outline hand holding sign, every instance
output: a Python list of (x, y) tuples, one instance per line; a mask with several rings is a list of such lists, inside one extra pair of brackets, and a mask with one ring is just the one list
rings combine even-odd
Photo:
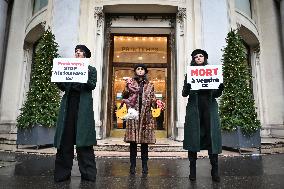
[(83, 83), (87, 83), (88, 77), (88, 71), (89, 73), (88, 67), (90, 59), (88, 58), (55, 58), (53, 61), (53, 66), (52, 73), (51, 82), (72, 82)]
[(222, 66), (220, 65), (208, 65), (204, 66), (189, 66), (187, 76), (188, 74), (187, 83), (191, 84), (191, 88), (192, 90), (207, 89), (218, 89), (220, 83), (223, 83), (223, 79)]

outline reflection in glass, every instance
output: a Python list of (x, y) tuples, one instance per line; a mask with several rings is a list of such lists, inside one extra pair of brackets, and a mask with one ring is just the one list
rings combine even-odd
[(122, 63), (167, 63), (167, 37), (150, 37), (128, 36), (114, 36), (114, 51), (113, 62)]
[[(113, 94), (112, 98), (113, 106), (113, 113), (112, 128), (115, 129), (125, 129), (127, 123), (120, 118), (127, 114), (127, 109), (125, 105), (121, 108), (120, 108), (122, 97), (122, 93), (126, 85), (126, 79), (130, 77), (133, 77), (134, 73), (133, 68), (114, 68)], [(167, 74), (166, 68), (149, 68), (148, 78), (150, 82), (154, 84), (154, 86), (156, 98), (166, 103), (166, 72)], [(153, 117), (155, 117), (157, 124), (157, 130), (165, 130), (166, 128), (166, 117), (165, 110), (157, 109), (153, 109), (152, 112)]]
[(35, 0), (34, 3), (33, 14), (37, 13), (39, 11), (44, 7), (47, 6), (48, 2), (48, 0)]

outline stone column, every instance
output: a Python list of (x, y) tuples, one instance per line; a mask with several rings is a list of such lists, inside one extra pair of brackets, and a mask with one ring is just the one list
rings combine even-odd
[(177, 114), (171, 116), (176, 117), (176, 122), (175, 124), (177, 128), (177, 133), (175, 133), (176, 137), (175, 135), (176, 140), (181, 141), (184, 139), (184, 130), (185, 108), (185, 100), (182, 96), (182, 89), (183, 85), (186, 61), (185, 43), (186, 23), (186, 8), (182, 7), (179, 7), (178, 10), (177, 14), (176, 27), (176, 55), (177, 59), (176, 64), (176, 75), (177, 73), (176, 80), (176, 89), (177, 91), (175, 104), (176, 102), (176, 110), (174, 105), (173, 107), (174, 111), (170, 114)]
[(284, 62), (284, 53), (283, 55), (284, 49), (284, 1), (282, 0), (280, 0), (280, 8), (281, 22), (280, 27), (281, 25), (282, 40), (282, 56), (283, 56), (282, 58)]
[(95, 66), (97, 70), (97, 79), (98, 79), (97, 83), (96, 88), (93, 93), (94, 107), (94, 113), (96, 129), (97, 139), (101, 139), (105, 137), (106, 133), (106, 128), (107, 127), (103, 128), (103, 121), (101, 116), (102, 106), (105, 103), (102, 103), (102, 87), (103, 83), (106, 83), (106, 81), (102, 81), (102, 72), (104, 60), (103, 61), (104, 51), (104, 20), (103, 7), (95, 7), (94, 10), (94, 19), (95, 27), (93, 27), (94, 31), (93, 30), (95, 45), (95, 52), (94, 56)]
[(2, 82), (2, 78), (4, 70), (4, 58), (5, 40), (5, 36), (7, 17), (8, 6), (8, 2), (4, 0), (0, 0), (0, 93), (1, 95)]
[[(27, 6), (26, 2), (22, 1), (14, 1), (13, 10), (11, 17), (11, 21), (9, 31), (9, 36), (6, 55), (5, 62), (6, 62), (5, 67), (3, 80), (2, 91), (0, 101), (0, 120), (1, 138), (4, 138), (4, 143), (9, 144), (15, 144), (16, 136), (16, 119), (19, 114), (19, 110), (21, 105), (21, 97), (22, 93), (23, 77), (23, 47), (25, 35), (25, 24), (27, 16)], [(1, 149), (1, 143), (0, 146)]]
[[(263, 98), (262, 101), (262, 131), (261, 136), (283, 137), (284, 135), (283, 114), (284, 116), (284, 102), (283, 98), (284, 94), (283, 69), (283, 49), (281, 49), (281, 34), (283, 37), (283, 31), (280, 33), (281, 22), (278, 16), (279, 7), (277, 7), (274, 1), (259, 0), (259, 28), (261, 32), (260, 54), (261, 84), (261, 90)], [(281, 15), (283, 15), (283, 4), (283, 0), (280, 3), (280, 7)], [(273, 62), (273, 66), (271, 66), (271, 62)], [(283, 18), (282, 21), (283, 24)]]

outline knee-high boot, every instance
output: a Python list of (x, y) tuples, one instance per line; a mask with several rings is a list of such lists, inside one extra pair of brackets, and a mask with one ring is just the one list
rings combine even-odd
[(130, 174), (135, 174), (136, 170), (135, 171), (136, 167), (136, 163), (137, 151), (137, 143), (131, 142), (130, 145), (130, 165), (131, 163), (130, 168)]
[(148, 158), (148, 144), (141, 144), (141, 151), (142, 167), (142, 174), (148, 174), (148, 168), (147, 164)]
[(212, 167), (211, 172), (212, 180), (216, 182), (220, 182), (220, 178), (218, 172), (218, 154), (209, 154), (210, 162)]
[(196, 164), (197, 156), (197, 152), (194, 152), (188, 151), (188, 158), (190, 162), (190, 173), (189, 178), (191, 181), (195, 181), (196, 179)]

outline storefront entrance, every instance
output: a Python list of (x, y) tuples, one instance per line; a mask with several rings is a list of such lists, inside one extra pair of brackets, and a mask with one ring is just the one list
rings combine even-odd
[[(154, 84), (156, 97), (166, 103), (166, 107), (170, 107), (168, 106), (169, 98), (169, 91), (170, 85), (169, 78), (170, 72), (169, 67), (170, 63), (169, 44), (169, 35), (149, 35), (121, 34), (112, 34), (112, 42), (110, 56), (110, 76), (113, 78), (110, 80), (111, 94), (108, 98), (111, 103), (111, 110), (109, 110), (109, 118), (111, 118), (110, 125), (110, 136), (115, 137), (123, 137), (126, 125), (126, 122), (119, 118), (127, 113), (126, 105), (120, 108), (122, 97), (122, 92), (125, 87), (127, 78), (134, 76), (133, 66), (138, 63), (143, 63), (147, 65), (149, 70), (148, 77), (149, 81)], [(155, 118), (157, 123), (156, 126), (156, 134), (158, 138), (163, 138), (168, 137), (168, 109), (163, 110), (157, 109), (153, 109), (152, 114)]]

